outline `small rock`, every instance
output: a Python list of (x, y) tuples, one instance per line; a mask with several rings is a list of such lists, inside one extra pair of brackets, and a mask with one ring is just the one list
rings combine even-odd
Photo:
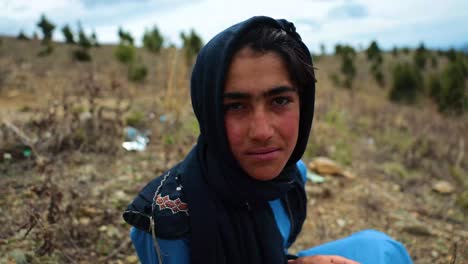
[(119, 233), (120, 233), (118, 229), (114, 226), (112, 225), (110, 225), (107, 227), (106, 234), (109, 237), (118, 237)]
[(81, 122), (84, 122), (88, 120), (92, 119), (92, 114), (89, 112), (88, 111), (80, 113), (79, 118)]
[(346, 220), (342, 219), (337, 219), (336, 221), (338, 226), (340, 227), (344, 227), (346, 224)]
[(439, 181), (433, 184), (433, 190), (440, 193), (445, 194), (449, 194), (453, 192), (455, 188), (454, 187), (452, 184), (446, 181)]
[(134, 255), (129, 255), (131, 256), (127, 256), (125, 260), (126, 260), (125, 263), (138, 263), (138, 257)]
[(82, 225), (86, 226), (89, 225), (90, 221), (90, 218), (86, 217), (83, 217), (79, 219), (79, 223)]
[(346, 178), (351, 179), (355, 179), (356, 177), (356, 175), (351, 172), (347, 170), (343, 172), (342, 175), (343, 176)]
[(12, 155), (9, 153), (7, 152), (3, 154), (3, 159), (6, 160), (11, 160), (12, 159)]
[(113, 198), (118, 201), (129, 201), (131, 199), (123, 190), (119, 190), (115, 192), (114, 193)]
[(325, 211), (323, 207), (319, 206), (317, 208), (317, 212), (321, 214), (323, 214)]
[(392, 186), (392, 190), (395, 192), (400, 192), (401, 190), (401, 189), (400, 185), (396, 184), (393, 184)]
[(411, 234), (421, 236), (430, 236), (432, 235), (428, 228), (422, 225), (409, 225), (411, 226), (407, 226), (403, 227), (403, 231), (404, 231)]
[(318, 157), (308, 164), (309, 169), (313, 171), (315, 171), (319, 174), (324, 175), (329, 175), (342, 174), (343, 170), (342, 169), (337, 163), (330, 159), (323, 157)]
[(81, 215), (89, 217), (91, 217), (97, 214), (98, 214), (98, 210), (96, 208), (92, 207), (82, 207), (80, 210)]
[(431, 252), (432, 257), (435, 258), (439, 257), (439, 253), (437, 251), (433, 250)]

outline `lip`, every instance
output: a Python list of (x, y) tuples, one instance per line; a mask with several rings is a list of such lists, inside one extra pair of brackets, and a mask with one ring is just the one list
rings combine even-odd
[(281, 148), (275, 147), (269, 147), (267, 148), (258, 148), (247, 151), (246, 154), (250, 157), (256, 160), (261, 161), (267, 161), (275, 159), (279, 155), (280, 149)]

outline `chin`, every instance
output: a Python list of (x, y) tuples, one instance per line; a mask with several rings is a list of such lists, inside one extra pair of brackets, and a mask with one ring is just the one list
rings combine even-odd
[(281, 172), (282, 169), (280, 168), (270, 168), (266, 167), (268, 168), (259, 168), (251, 170), (247, 172), (249, 176), (257, 180), (262, 181), (267, 181), (275, 179)]

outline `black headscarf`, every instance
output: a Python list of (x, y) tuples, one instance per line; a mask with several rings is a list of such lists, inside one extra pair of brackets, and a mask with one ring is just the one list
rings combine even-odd
[(301, 178), (296, 166), (306, 147), (313, 117), (314, 105), (315, 83), (313, 82), (301, 92), (301, 103), (299, 133), (297, 144), (287, 164), (278, 177), (269, 181), (258, 181), (247, 175), (239, 165), (230, 150), (224, 123), (223, 93), (227, 72), (237, 47), (239, 39), (248, 31), (262, 25), (284, 30), (298, 41), (312, 63), (309, 51), (296, 32), (293, 24), (284, 20), (277, 20), (267, 17), (254, 17), (229, 28), (214, 37), (200, 52), (193, 70), (191, 82), (191, 93), (192, 103), (200, 128), (200, 135), (196, 145), (179, 167), (184, 192), (189, 205), (190, 219), (190, 243), (192, 263), (287, 263), (283, 245), (283, 240), (277, 226), (268, 201), (280, 198), (289, 209), (293, 233), (288, 242), (291, 244), (300, 230), (306, 214), (306, 198)]

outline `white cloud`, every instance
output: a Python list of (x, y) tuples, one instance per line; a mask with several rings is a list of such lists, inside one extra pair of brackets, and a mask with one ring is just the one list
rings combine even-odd
[[(206, 41), (222, 30), (233, 24), (255, 15), (266, 15), (278, 18), (286, 18), (292, 21), (299, 21), (296, 25), (306, 43), (316, 50), (321, 42), (331, 46), (336, 42), (367, 45), (372, 39), (383, 40), (400, 45), (414, 45), (422, 40), (443, 45), (444, 38), (448, 38), (445, 45), (451, 41), (464, 41), (463, 26), (468, 23), (468, 2), (464, 0), (449, 0), (445, 1), (409, 0), (380, 1), (370, 0), (330, 0), (326, 1), (298, 0), (279, 1), (267, 0), (241, 0), (235, 1), (203, 0), (107, 0), (97, 5), (83, 2), (88, 0), (46, 0), (42, 1), (10, 0), (0, 0), (0, 34), (5, 33), (15, 36), (21, 28), (32, 33), (41, 13), (45, 13), (59, 28), (66, 23), (74, 25), (79, 18), (87, 30), (94, 28), (100, 40), (104, 42), (117, 42), (117, 29), (120, 25), (131, 32), (138, 41), (145, 29), (157, 25), (165, 36), (173, 43), (179, 44), (179, 33), (194, 28)], [(60, 38), (60, 33), (56, 31), (55, 37)], [(431, 34), (431, 30), (443, 30)], [(450, 25), (451, 21), (456, 24)]]

